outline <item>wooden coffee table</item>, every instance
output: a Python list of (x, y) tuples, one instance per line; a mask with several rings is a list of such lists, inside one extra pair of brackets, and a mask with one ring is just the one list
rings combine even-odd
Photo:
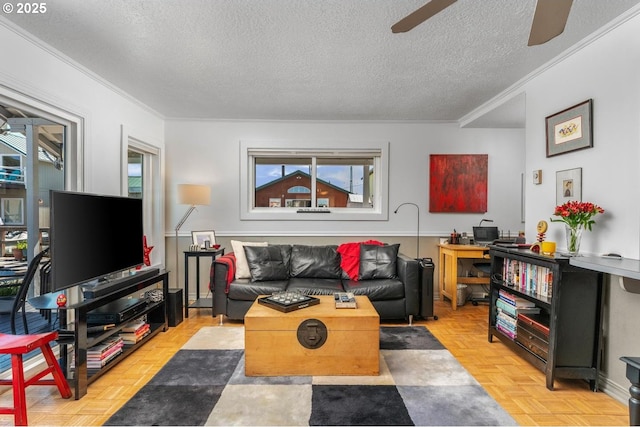
[[(333, 296), (317, 296), (320, 300), (320, 304), (287, 313), (254, 302), (244, 318), (245, 332), (245, 376), (350, 375), (379, 375), (379, 316), (367, 296), (356, 296), (358, 309), (336, 309)], [(326, 336), (323, 337), (322, 325), (326, 326)]]

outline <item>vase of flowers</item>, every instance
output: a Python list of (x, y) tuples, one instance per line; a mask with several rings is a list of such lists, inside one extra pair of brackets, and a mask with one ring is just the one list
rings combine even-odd
[(573, 228), (566, 224), (565, 225), (565, 230), (567, 249), (570, 256), (574, 256), (578, 254), (580, 246), (582, 235), (584, 229), (582, 225), (578, 225), (577, 227)]
[(592, 203), (588, 202), (570, 201), (556, 207), (553, 215), (558, 218), (550, 218), (554, 222), (564, 222), (566, 235), (567, 246), (567, 250), (570, 256), (575, 256), (579, 252), (582, 235), (584, 230), (591, 231), (595, 220), (593, 219), (595, 215), (604, 213), (604, 209)]

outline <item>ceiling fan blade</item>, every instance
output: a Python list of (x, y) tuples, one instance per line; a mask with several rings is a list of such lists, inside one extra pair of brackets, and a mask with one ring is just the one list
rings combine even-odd
[(407, 16), (399, 21), (391, 27), (393, 33), (407, 32), (428, 19), (451, 5), (458, 0), (433, 0), (428, 3)]
[(543, 44), (559, 35), (564, 31), (573, 0), (538, 0), (529, 37), (528, 46), (531, 46)]

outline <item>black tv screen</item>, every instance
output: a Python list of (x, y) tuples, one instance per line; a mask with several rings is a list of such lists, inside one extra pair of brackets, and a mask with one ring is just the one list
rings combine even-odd
[(142, 199), (62, 191), (51, 191), (50, 245), (52, 290), (57, 291), (92, 281), (143, 264), (143, 215)]

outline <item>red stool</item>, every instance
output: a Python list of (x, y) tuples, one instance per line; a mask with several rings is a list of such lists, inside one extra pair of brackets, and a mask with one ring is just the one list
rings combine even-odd
[[(0, 406), (0, 414), (14, 414), (14, 425), (27, 425), (27, 408), (25, 392), (26, 387), (32, 385), (57, 385), (62, 398), (71, 398), (72, 392), (50, 347), (49, 343), (57, 339), (58, 333), (54, 331), (46, 333), (27, 335), (12, 335), (0, 333), (0, 354), (11, 354), (12, 364), (12, 380), (0, 380), (0, 385), (13, 385), (14, 408)], [(23, 355), (40, 347), (48, 367), (25, 381), (23, 365)], [(53, 375), (53, 379), (40, 379), (49, 374)]]

